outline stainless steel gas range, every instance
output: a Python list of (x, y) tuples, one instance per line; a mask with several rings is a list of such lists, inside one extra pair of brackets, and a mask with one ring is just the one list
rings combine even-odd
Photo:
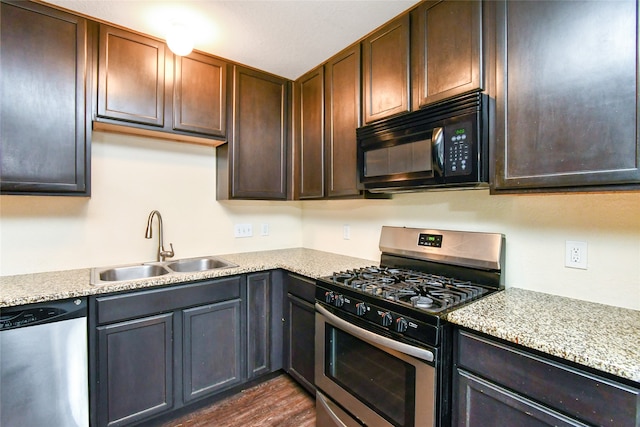
[(316, 354), (315, 377), (317, 389), (317, 427), (339, 426), (404, 427), (448, 426), (450, 421), (451, 330), (445, 319), (446, 313), (503, 288), (504, 236), (500, 234), (393, 227), (383, 227), (380, 238), (381, 260), (379, 266), (339, 272), (316, 281)]

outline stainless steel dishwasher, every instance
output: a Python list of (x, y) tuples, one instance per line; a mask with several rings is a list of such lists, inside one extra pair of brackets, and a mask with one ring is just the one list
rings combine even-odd
[(89, 423), (88, 409), (87, 308), (86, 298), (66, 300), (0, 309), (0, 427), (44, 426), (87, 427)]

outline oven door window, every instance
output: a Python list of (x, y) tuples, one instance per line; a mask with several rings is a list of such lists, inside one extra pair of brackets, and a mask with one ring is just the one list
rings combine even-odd
[(415, 423), (414, 405), (415, 401), (416, 370), (414, 366), (399, 359), (388, 353), (326, 323), (325, 365), (324, 369), (325, 375), (355, 396), (369, 407), (394, 425), (400, 427), (412, 427)]

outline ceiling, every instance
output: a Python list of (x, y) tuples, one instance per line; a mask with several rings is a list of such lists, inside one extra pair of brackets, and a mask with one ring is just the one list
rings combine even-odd
[(195, 49), (294, 80), (389, 20), (418, 3), (418, 0), (189, 0), (181, 1), (159, 0), (46, 0), (51, 4), (160, 38), (165, 39), (167, 30), (172, 23), (186, 24), (192, 29)]

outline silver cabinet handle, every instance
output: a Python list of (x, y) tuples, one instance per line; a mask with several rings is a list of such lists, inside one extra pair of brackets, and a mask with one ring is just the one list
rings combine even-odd
[(431, 351), (393, 340), (353, 325), (330, 312), (316, 302), (315, 307), (317, 312), (326, 318), (328, 322), (353, 335), (364, 340), (420, 359), (429, 362), (433, 362), (435, 356)]

